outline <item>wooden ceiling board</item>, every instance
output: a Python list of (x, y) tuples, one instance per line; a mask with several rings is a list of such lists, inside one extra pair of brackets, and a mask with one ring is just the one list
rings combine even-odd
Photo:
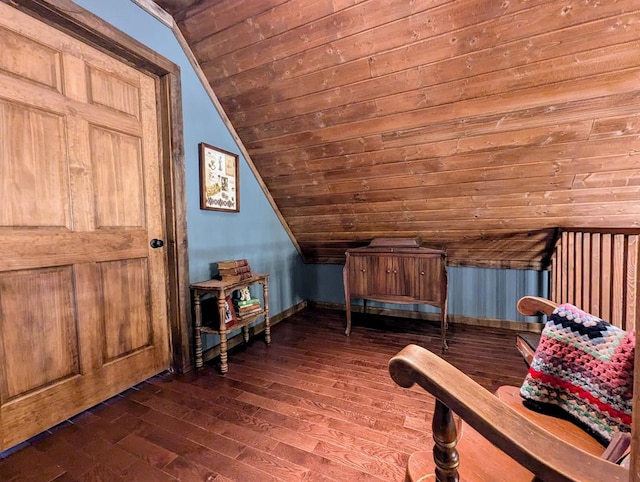
[(640, 4), (634, 0), (610, 2), (436, 0), (428, 2), (394, 0), (154, 0), (173, 16), (307, 263), (342, 263), (345, 249), (366, 244), (374, 237), (420, 237), (429, 245), (444, 247), (452, 265), (540, 269), (548, 261), (558, 227), (627, 229), (640, 226), (640, 87)]

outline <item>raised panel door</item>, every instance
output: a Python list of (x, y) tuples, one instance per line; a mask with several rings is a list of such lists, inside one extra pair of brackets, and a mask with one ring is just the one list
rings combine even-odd
[(4, 261), (0, 266), (0, 451), (7, 448), (169, 367), (169, 350), (166, 293), (166, 262), (164, 249), (151, 250), (150, 238), (163, 238), (163, 203), (158, 146), (155, 79), (148, 76), (0, 2), (0, 258)]

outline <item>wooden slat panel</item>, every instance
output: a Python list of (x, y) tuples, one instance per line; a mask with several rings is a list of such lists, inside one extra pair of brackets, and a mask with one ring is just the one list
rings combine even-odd
[(592, 245), (591, 249), (592, 255), (591, 278), (591, 306), (594, 314), (597, 314), (601, 313), (601, 288), (602, 284), (601, 277), (602, 272), (601, 261), (601, 242), (602, 236), (599, 232), (592, 234)]
[(623, 328), (627, 330), (632, 330), (637, 328), (637, 319), (640, 312), (638, 308), (638, 276), (638, 261), (640, 250), (639, 235), (630, 235), (628, 238), (627, 253), (628, 251), (628, 258), (625, 283), (625, 294), (624, 303), (626, 307), (626, 315)]
[(591, 274), (592, 265), (591, 248), (591, 233), (584, 232), (586, 233), (582, 233), (583, 240), (582, 253), (583, 260), (582, 281), (583, 288), (582, 291), (582, 302), (581, 306), (588, 312), (592, 312), (592, 297)]
[[(439, 71), (439, 77), (425, 79), (425, 69), (417, 67), (404, 71), (364, 80), (358, 84), (358, 89), (352, 89), (347, 98), (338, 86), (328, 91), (307, 93), (302, 99), (295, 99), (306, 92), (300, 92), (301, 86), (290, 92), (279, 86), (272, 90), (254, 90), (221, 99), (223, 105), (241, 107), (243, 111), (232, 119), (237, 127), (246, 127), (309, 114), (346, 105), (346, 101), (362, 102), (380, 98), (383, 105), (382, 110), (396, 109), (403, 104), (399, 99), (415, 96), (416, 106), (432, 105), (447, 98), (453, 101), (485, 95), (505, 90), (502, 82), (512, 82), (510, 88), (514, 90), (583, 76), (602, 71), (595, 58), (608, 62), (608, 68), (624, 65), (635, 66), (630, 50), (628, 55), (621, 54), (619, 44), (634, 38), (633, 34), (625, 31), (617, 31), (614, 39), (607, 39), (610, 46), (589, 54), (580, 53), (585, 44), (574, 43), (570, 46), (564, 45), (560, 52), (550, 49), (540, 49), (534, 71), (526, 56), (515, 56), (510, 52), (531, 49), (530, 40), (523, 40), (517, 44), (479, 51), (466, 56), (441, 59), (429, 67)], [(476, 82), (470, 86), (466, 80), (469, 64), (473, 64)], [(566, 36), (566, 32), (547, 39), (550, 43)], [(580, 57), (583, 61), (576, 65), (575, 56)], [(610, 31), (608, 22), (600, 22)], [(505, 75), (503, 69), (509, 69), (509, 75)], [(511, 54), (501, 57), (498, 52)], [(391, 105), (393, 98), (396, 102), (395, 106)], [(500, 65), (495, 65), (498, 56)], [(348, 79), (339, 79), (348, 84)], [(445, 91), (449, 84), (450, 92)], [(424, 99), (429, 98), (429, 104)]]
[(582, 233), (576, 232), (574, 235), (574, 245), (575, 267), (573, 278), (574, 280), (574, 293), (575, 291), (574, 300), (575, 300), (574, 304), (578, 306), (583, 306), (583, 292), (584, 288), (583, 281), (583, 270), (582, 245), (583, 247)]
[(561, 276), (560, 295), (559, 302), (566, 302), (569, 298), (569, 267), (570, 263), (569, 254), (569, 233), (563, 231), (561, 241)]
[[(466, 78), (456, 81), (424, 87), (423, 72), (414, 72), (414, 85), (408, 84), (405, 74), (401, 79), (402, 85), (394, 85), (392, 79), (378, 80), (371, 88), (376, 87), (375, 92), (367, 96), (364, 89), (348, 97), (339, 94), (329, 95), (324, 92), (311, 96), (305, 96), (304, 100), (295, 99), (245, 112), (240, 116), (231, 118), (241, 134), (246, 132), (246, 139), (259, 141), (255, 130), (246, 129), (251, 126), (258, 125), (263, 138), (280, 136), (290, 132), (303, 131), (316, 124), (318, 116), (322, 116), (323, 126), (347, 123), (366, 118), (387, 116), (409, 110), (408, 106), (415, 108), (429, 108), (446, 104), (497, 95), (503, 95), (504, 91), (520, 92), (525, 95), (533, 89), (552, 88), (553, 84), (569, 81), (604, 73), (603, 63), (613, 72), (637, 66), (637, 61), (632, 52), (639, 47), (639, 42), (632, 42), (621, 55), (621, 45), (615, 45), (599, 51), (576, 61), (576, 53), (537, 64), (534, 75), (530, 63), (518, 68), (511, 68), (507, 76), (502, 70), (475, 77), (471, 86)], [(574, 101), (564, 108), (547, 113), (547, 121), (560, 118), (571, 112), (574, 118), (582, 111), (584, 117), (588, 116), (588, 104)], [(594, 116), (604, 116), (617, 110), (617, 106), (600, 106), (592, 105)], [(403, 146), (405, 139), (392, 132), (385, 136), (390, 148), (394, 142)], [(433, 108), (433, 117), (437, 118), (441, 110)], [(504, 119), (506, 128), (516, 119)], [(271, 118), (264, 115), (267, 109), (274, 114)], [(543, 121), (538, 117), (530, 116), (528, 120)], [(410, 136), (411, 132), (401, 132), (402, 136)], [(227, 102), (238, 102), (233, 98)], [(443, 117), (442, 124), (448, 120)]]
[[(638, 289), (636, 276), (639, 251), (637, 230), (626, 232), (622, 230), (618, 232), (601, 230), (601, 232), (564, 230), (560, 240), (555, 248), (555, 254), (552, 260), (552, 283), (551, 297), (559, 302), (569, 302), (624, 329), (634, 329), (637, 312), (637, 307), (634, 300)], [(569, 287), (572, 282), (577, 289), (566, 296), (558, 286)], [(572, 266), (572, 251), (576, 260), (582, 259), (581, 268)], [(568, 276), (568, 281), (563, 283), (564, 276)]]
[(613, 254), (612, 250), (613, 246), (613, 235), (604, 232), (601, 237), (601, 251), (600, 264), (601, 270), (600, 274), (601, 278), (600, 305), (600, 311), (599, 316), (605, 319), (611, 319), (611, 304), (612, 274), (612, 258)]
[(611, 315), (608, 321), (619, 327), (624, 327), (624, 320), (626, 316), (625, 297), (624, 295), (626, 266), (625, 265), (626, 258), (625, 247), (625, 237), (621, 234), (617, 234), (613, 236), (612, 249), (611, 305), (610, 310)]
[[(415, 26), (424, 25), (437, 32), (449, 32), (460, 27), (471, 25), (478, 21), (500, 18), (506, 6), (485, 0), (481, 2), (467, 0), (458, 2), (437, 0), (426, 4), (420, 3), (413, 4), (399, 1), (385, 2), (385, 9), (377, 2), (365, 2), (348, 14), (349, 21), (344, 28), (338, 30), (333, 42), (330, 35), (337, 29), (323, 20), (312, 26), (316, 36), (328, 31), (328, 37), (321, 36), (318, 46), (301, 42), (299, 35), (284, 35), (277, 39), (282, 45), (276, 46), (272, 39), (267, 39), (264, 46), (275, 53), (276, 60), (270, 68), (277, 73), (286, 77), (295, 77), (339, 63), (370, 56), (375, 53), (394, 49), (415, 40)], [(237, 56), (243, 61), (243, 50), (241, 49), (235, 54), (225, 54), (213, 59), (209, 57), (202, 57), (203, 68), (209, 79), (214, 79), (226, 76), (236, 78), (235, 74), (255, 70), (269, 61), (265, 58), (250, 57), (257, 60), (252, 63), (240, 63), (234, 61)], [(289, 47), (286, 57), (279, 59), (278, 50)], [(340, 24), (341, 13), (331, 18)], [(378, 42), (370, 42), (373, 34)], [(457, 47), (449, 45), (449, 50)], [(361, 30), (359, 35), (352, 35)]]
[[(640, 141), (634, 136), (614, 137), (605, 139), (595, 138), (577, 142), (565, 142), (561, 144), (543, 144), (533, 151), (526, 146), (520, 148), (511, 146), (508, 150), (495, 150), (478, 152), (458, 153), (454, 130), (461, 131), (456, 135), (469, 135), (468, 129), (460, 130), (461, 126), (452, 124), (443, 129), (438, 124), (428, 128), (430, 143), (406, 145), (395, 148), (383, 147), (381, 142), (376, 142), (376, 137), (364, 139), (359, 144), (349, 141), (322, 145), (323, 149), (312, 148), (261, 154), (253, 157), (264, 167), (265, 178), (287, 175), (298, 177), (319, 173), (339, 179), (351, 175), (352, 168), (364, 178), (381, 172), (379, 165), (397, 169), (405, 166), (409, 171), (432, 170), (442, 171), (451, 170), (462, 170), (481, 167), (498, 167), (511, 164), (520, 165), (549, 161), (568, 159), (573, 157), (590, 158), (622, 156), (635, 152)], [(500, 116), (473, 120), (466, 119), (464, 125), (477, 125), (487, 130), (501, 120)], [(634, 102), (636, 94), (617, 97), (605, 97), (602, 102)], [(527, 122), (523, 112), (519, 125)], [(554, 110), (563, 108), (555, 105)]]
[[(463, 237), (442, 239), (447, 251), (461, 254), (455, 261), (489, 267), (492, 261), (540, 262), (550, 256), (535, 243), (497, 251), (495, 241), (504, 230), (550, 232), (557, 227), (633, 228), (640, 225), (640, 170), (635, 153), (640, 152), (637, 79), (640, 72), (640, 7), (631, 0), (567, 6), (555, 0), (507, 2), (467, 1), (408, 2), (375, 0), (304, 3), (299, 0), (270, 0), (261, 6), (249, 0), (196, 2), (157, 0), (178, 12), (176, 19), (210, 83), (298, 243), (307, 247), (305, 261), (340, 261), (330, 242), (367, 242), (371, 237), (405, 234), (430, 239), (460, 223), (475, 232), (493, 233), (469, 245)], [(571, 296), (582, 305), (596, 296), (585, 292), (594, 267), (585, 259), (592, 240), (576, 234)], [(569, 278), (563, 277), (565, 296), (569, 296)]]
[(562, 242), (567, 244), (566, 265), (567, 286), (565, 296), (565, 300), (570, 301), (568, 300), (574, 301), (576, 298), (576, 245), (576, 233), (570, 232), (567, 235), (567, 239)]

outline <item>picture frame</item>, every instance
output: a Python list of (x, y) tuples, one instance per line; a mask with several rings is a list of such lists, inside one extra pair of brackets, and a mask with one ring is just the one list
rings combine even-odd
[(225, 326), (228, 327), (235, 324), (237, 321), (237, 316), (233, 304), (231, 294), (225, 298), (225, 319), (224, 317)]
[(202, 142), (199, 145), (200, 181), (200, 209), (207, 210), (233, 212), (239, 212), (240, 208), (239, 185), (239, 155)]

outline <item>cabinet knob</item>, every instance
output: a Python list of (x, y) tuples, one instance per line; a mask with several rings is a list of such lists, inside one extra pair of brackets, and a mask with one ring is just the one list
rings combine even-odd
[(389, 268), (388, 270), (387, 268), (386, 273), (389, 274), (390, 272)]
[(420, 274), (422, 276), (424, 276), (425, 272), (424, 274), (424, 271), (421, 271)]
[(394, 269), (393, 272), (395, 274), (397, 274), (397, 270)]
[(365, 273), (363, 272), (367, 271), (363, 268), (361, 268), (361, 272)]

